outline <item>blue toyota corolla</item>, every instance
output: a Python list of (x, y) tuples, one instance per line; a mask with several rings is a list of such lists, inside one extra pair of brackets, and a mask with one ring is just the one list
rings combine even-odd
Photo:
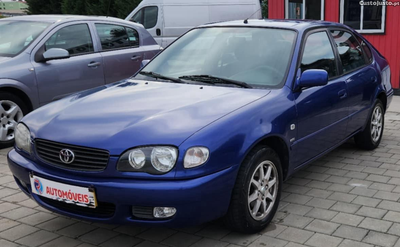
[(224, 216), (227, 225), (237, 231), (254, 232), (261, 230), (271, 221), (278, 207), (283, 181), (303, 167), (353, 137), (360, 148), (371, 150), (380, 144), (384, 127), (384, 115), (393, 95), (390, 80), (390, 69), (384, 57), (360, 35), (343, 25), (319, 21), (249, 20), (206, 25), (191, 30), (162, 52), (135, 76), (122, 82), (82, 92), (45, 106), (26, 116), (17, 127), (15, 149), (8, 153), (9, 166), (20, 188), (42, 206), (57, 213), (85, 220), (112, 223), (132, 223), (148, 225), (183, 226), (199, 224)]

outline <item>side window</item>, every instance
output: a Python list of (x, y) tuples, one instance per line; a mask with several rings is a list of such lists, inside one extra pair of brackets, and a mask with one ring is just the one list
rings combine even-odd
[(131, 46), (135, 46), (133, 47), (139, 46), (139, 35), (137, 31), (131, 28), (126, 28), (127, 33), (129, 38), (129, 40), (131, 44)]
[(344, 74), (345, 73), (356, 69), (365, 65), (366, 63), (361, 46), (358, 42), (354, 37), (354, 36), (347, 32), (343, 31), (336, 30), (332, 30), (331, 33), (333, 37), (337, 47), (340, 57), (342, 64)]
[(45, 44), (45, 50), (48, 50), (52, 48), (61, 48), (66, 50), (72, 55), (76, 55), (94, 52), (92, 40), (89, 29), (87, 24), (77, 24), (62, 28), (50, 37)]
[(132, 22), (136, 23), (143, 24), (143, 8), (139, 10), (130, 20)]
[(144, 27), (147, 29), (153, 28), (157, 24), (158, 14), (158, 7), (154, 6), (150, 6), (152, 7), (146, 7), (144, 10)]
[(156, 26), (158, 18), (158, 7), (156, 6), (148, 6), (150, 7), (145, 7), (140, 10), (130, 19), (130, 21), (141, 24), (143, 25), (145, 29), (150, 29)]
[(359, 37), (357, 37), (358, 42), (361, 44), (362, 49), (365, 54), (367, 58), (369, 63), (371, 63), (373, 60), (372, 54), (370, 49), (366, 43)]
[(303, 72), (309, 69), (322, 69), (328, 72), (329, 77), (333, 77), (338, 74), (335, 59), (334, 53), (327, 33), (323, 31), (324, 32), (319, 32), (309, 35), (306, 41), (303, 54), (301, 65), (301, 71)]
[(116, 25), (108, 24), (95, 24), (101, 43), (103, 51), (106, 50), (118, 49), (122, 48), (131, 47), (130, 40), (127, 33), (125, 29), (125, 27)]

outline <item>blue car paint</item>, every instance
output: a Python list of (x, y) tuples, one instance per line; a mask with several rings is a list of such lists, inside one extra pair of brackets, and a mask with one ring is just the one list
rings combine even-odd
[[(389, 65), (369, 44), (375, 59), (370, 65), (340, 77), (330, 80), (326, 86), (314, 87), (299, 91), (293, 90), (295, 81), (301, 75), (296, 71), (304, 35), (315, 28), (335, 27), (346, 28), (342, 25), (324, 22), (268, 21), (250, 21), (247, 25), (242, 22), (233, 22), (209, 25), (204, 27), (225, 26), (248, 26), (286, 28), (296, 30), (298, 34), (288, 75), (284, 86), (279, 89), (251, 89), (164, 83), (151, 81), (131, 80), (82, 92), (45, 106), (26, 116), (22, 121), (30, 128), (32, 139), (38, 138), (76, 145), (110, 150), (111, 157), (106, 170), (99, 172), (82, 172), (56, 168), (39, 160), (35, 152), (30, 156), (18, 150), (12, 150), (8, 155), (9, 166), (19, 184), (24, 183), (27, 187), (19, 186), (42, 206), (58, 213), (87, 220), (114, 223), (135, 223), (149, 225), (185, 226), (198, 224), (223, 216), (228, 209), (232, 190), (239, 167), (251, 149), (264, 140), (280, 140), (284, 147), (285, 158), (282, 162), (286, 179), (297, 170), (338, 146), (363, 129), (376, 98), (380, 96), (387, 97), (387, 108), (394, 91), (383, 87), (380, 72)], [(69, 213), (48, 205), (30, 191), (29, 180), (30, 173), (55, 181), (86, 187), (95, 187), (98, 201), (115, 203), (117, 213), (111, 218), (105, 219)], [(134, 147), (146, 145), (171, 145), (180, 148), (175, 169), (163, 175), (122, 172), (115, 170), (118, 159), (123, 152)], [(131, 206), (172, 206), (177, 208), (177, 213), (172, 219), (151, 221), (134, 219), (129, 211)], [(207, 163), (192, 169), (184, 169), (183, 164), (184, 153), (192, 146), (207, 146), (211, 154)], [(350, 83), (356, 78), (361, 78), (359, 83)], [(364, 81), (369, 86), (362, 86)]]

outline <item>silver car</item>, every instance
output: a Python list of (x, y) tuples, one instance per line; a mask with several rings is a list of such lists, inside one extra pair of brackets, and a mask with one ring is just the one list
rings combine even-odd
[(24, 115), (38, 107), (76, 92), (114, 82), (130, 77), (140, 69), (143, 60), (150, 60), (162, 49), (141, 25), (115, 18), (107, 17), (74, 16), (58, 15), (28, 16), (7, 18), (0, 20), (0, 148), (12, 145), (14, 137), (14, 131), (17, 123)]

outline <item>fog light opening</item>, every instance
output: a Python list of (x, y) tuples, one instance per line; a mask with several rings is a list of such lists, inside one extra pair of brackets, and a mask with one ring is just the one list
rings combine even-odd
[(168, 218), (174, 216), (177, 210), (173, 207), (155, 207), (153, 210), (153, 216), (156, 218)]

